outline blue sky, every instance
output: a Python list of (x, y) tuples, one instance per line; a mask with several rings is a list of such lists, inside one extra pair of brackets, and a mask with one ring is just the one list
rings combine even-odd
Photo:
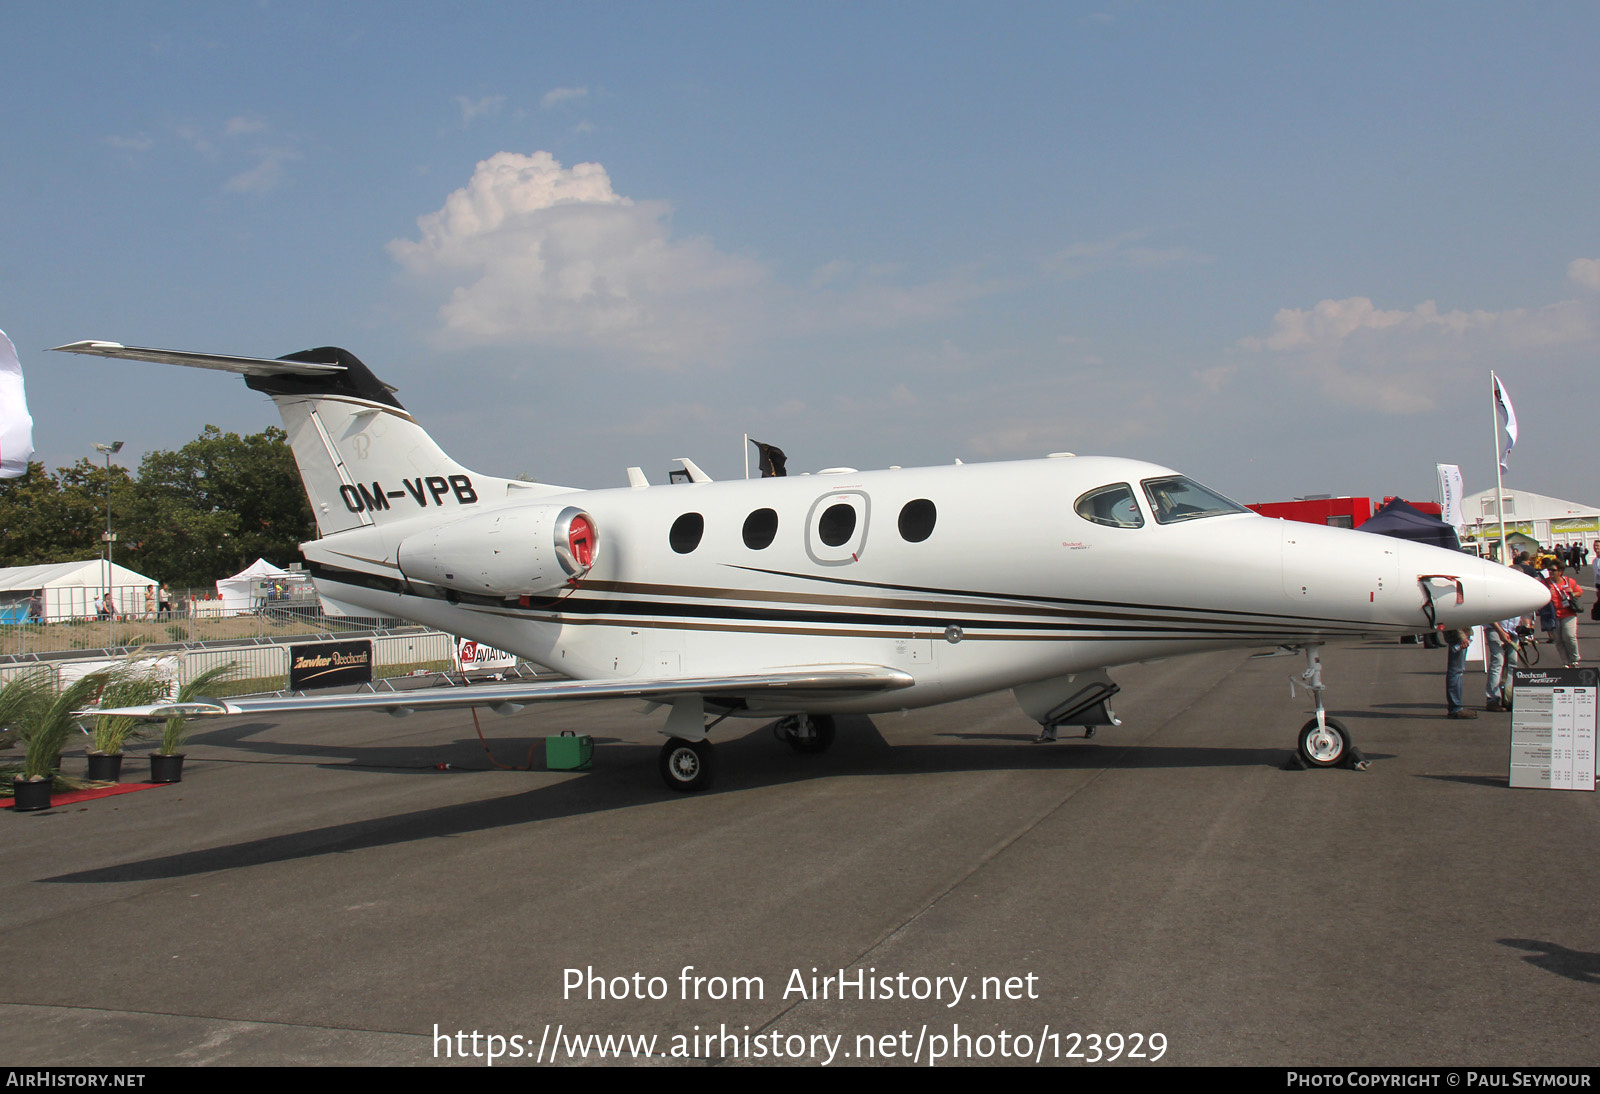
[(55, 467), (118, 437), (131, 455), (184, 443), (206, 423), (253, 432), (277, 416), (234, 378), (42, 352), (79, 339), (262, 356), (339, 344), (364, 359), (455, 457), (478, 470), (585, 486), (621, 485), (629, 463), (662, 480), (671, 457), (689, 455), (718, 477), (742, 474), (741, 433), (782, 445), (795, 469), (1023, 458), (1060, 450), (1139, 456), (1175, 466), (1244, 501), (1325, 492), (1433, 497), (1435, 461), (1462, 463), (1469, 492), (1493, 484), (1487, 370), (1503, 375), (1523, 424), (1512, 484), (1596, 504), (1581, 440), (1599, 403), (1600, 297), (1600, 9), (1592, 5), (1359, 4), (119, 4), (13, 5), (0, 50), (0, 324), (16, 342), (27, 376), (39, 458)]

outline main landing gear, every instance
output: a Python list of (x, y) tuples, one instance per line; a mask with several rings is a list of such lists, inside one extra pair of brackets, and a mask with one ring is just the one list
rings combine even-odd
[(1325, 688), (1321, 676), (1320, 644), (1304, 647), (1308, 666), (1299, 678), (1303, 686), (1313, 693), (1316, 703), (1316, 715), (1299, 730), (1296, 753), (1306, 767), (1323, 768), (1346, 765), (1356, 770), (1366, 770), (1370, 764), (1355, 745), (1347, 727), (1337, 719), (1327, 716), (1322, 702), (1322, 693)]
[[(710, 727), (704, 724), (703, 708), (696, 699), (690, 702), (676, 701), (665, 730), (669, 738), (658, 753), (658, 771), (665, 786), (677, 792), (692, 792), (710, 789), (714, 779), (716, 766), (715, 748), (703, 735)], [(836, 736), (836, 724), (833, 716), (799, 714), (785, 717), (773, 724), (774, 733), (799, 754), (821, 754), (831, 746)]]
[(785, 717), (774, 724), (774, 733), (782, 740), (786, 741), (795, 752), (803, 754), (821, 754), (830, 748), (836, 736), (836, 723), (831, 715), (817, 715), (799, 714)]
[(715, 747), (707, 740), (692, 741), (673, 736), (663, 745), (658, 758), (658, 770), (666, 786), (670, 789), (681, 792), (691, 792), (708, 789), (713, 782), (715, 771)]

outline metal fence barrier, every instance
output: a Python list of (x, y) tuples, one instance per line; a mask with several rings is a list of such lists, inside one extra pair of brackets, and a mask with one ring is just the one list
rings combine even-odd
[(453, 667), (456, 639), (450, 634), (407, 626), (398, 633), (380, 629), (309, 632), (302, 627), (291, 635), (228, 640), (217, 644), (165, 644), (118, 648), (114, 647), (13, 651), (0, 663), (0, 687), (21, 672), (48, 671), (56, 684), (117, 661), (142, 658), (177, 659), (177, 681), (182, 684), (219, 665), (234, 665), (231, 679), (212, 690), (217, 696), (259, 694), (287, 689), (291, 646), (319, 640), (370, 638), (373, 643), (373, 666), (375, 679), (414, 670), (443, 671)]

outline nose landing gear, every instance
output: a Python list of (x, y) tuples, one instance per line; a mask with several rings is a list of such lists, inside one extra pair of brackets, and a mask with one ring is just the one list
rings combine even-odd
[(1306, 767), (1323, 768), (1346, 765), (1356, 770), (1366, 770), (1370, 764), (1354, 743), (1349, 730), (1340, 720), (1326, 716), (1321, 693), (1325, 690), (1321, 675), (1320, 644), (1304, 647), (1308, 665), (1298, 680), (1311, 692), (1316, 702), (1316, 715), (1301, 728), (1297, 740), (1297, 756)]

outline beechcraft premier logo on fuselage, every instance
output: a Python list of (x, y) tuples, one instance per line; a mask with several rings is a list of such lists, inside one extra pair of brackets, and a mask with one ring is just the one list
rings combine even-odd
[(457, 503), (463, 505), (475, 503), (478, 499), (470, 476), (457, 474), (448, 477), (432, 476), (401, 480), (404, 489), (386, 490), (379, 481), (341, 486), (340, 493), (349, 511), (356, 513), (391, 509), (391, 500), (403, 500), (409, 497), (421, 508), (427, 508), (430, 503), (435, 506), (444, 506), (446, 497), (453, 495)]

